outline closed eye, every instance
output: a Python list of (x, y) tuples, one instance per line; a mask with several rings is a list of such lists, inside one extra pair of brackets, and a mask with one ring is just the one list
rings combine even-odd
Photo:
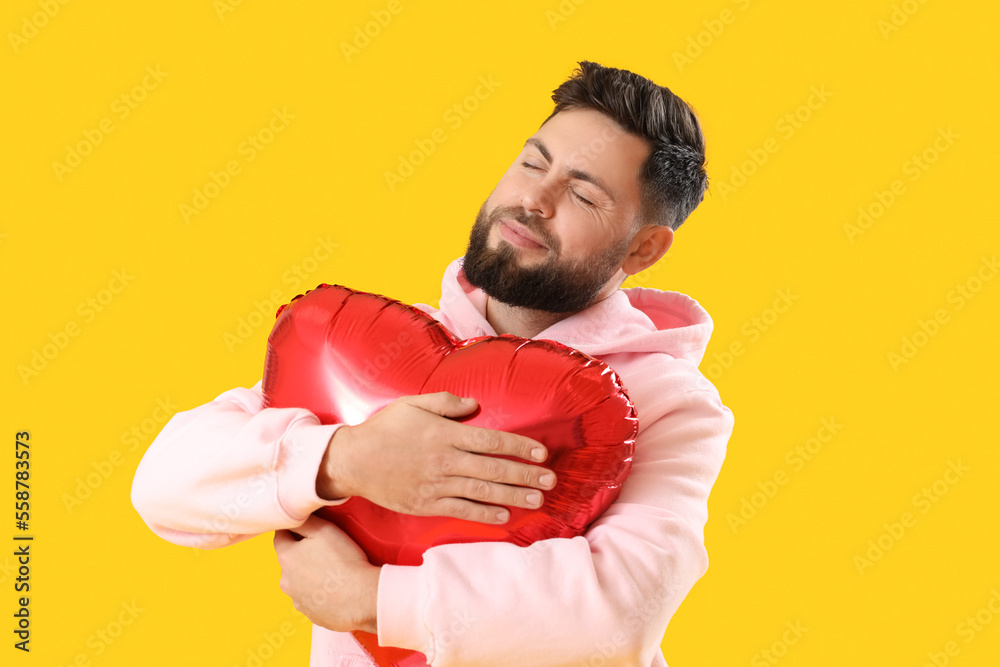
[[(594, 206), (594, 203), (581, 196), (574, 191), (573, 194), (580, 201), (588, 206)], [(541, 171), (543, 169), (526, 161), (522, 161), (521, 165), (525, 167), (533, 170), (537, 170)]]

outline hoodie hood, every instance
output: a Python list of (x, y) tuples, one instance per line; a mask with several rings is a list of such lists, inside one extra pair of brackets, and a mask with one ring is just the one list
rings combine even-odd
[[(612, 296), (555, 323), (538, 334), (535, 338), (553, 340), (595, 357), (624, 353), (662, 353), (688, 361), (697, 367), (702, 360), (714, 326), (708, 313), (696, 300), (682, 293), (651, 288), (636, 287), (617, 290)], [(462, 270), (464, 256), (451, 261), (443, 277), (440, 310), (424, 307), (428, 312), (436, 311), (436, 317), (458, 337), (464, 339), (485, 335), (498, 335), (485, 318), (487, 295), (467, 281)]]

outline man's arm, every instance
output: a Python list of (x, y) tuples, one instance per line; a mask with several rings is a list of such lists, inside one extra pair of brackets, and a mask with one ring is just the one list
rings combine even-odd
[(346, 632), (359, 629), (377, 635), (377, 590), (381, 568), (370, 563), (366, 554), (349, 536), (330, 522), (312, 515), (305, 523), (292, 530), (279, 530), (274, 533), (273, 543), (281, 570), (279, 585), (282, 591), (292, 598), (294, 607), (316, 624), (333, 631)]
[(640, 413), (641, 424), (632, 469), (618, 500), (579, 538), (545, 540), (524, 548), (502, 543), (441, 545), (426, 551), (421, 567), (383, 566), (378, 585), (378, 629), (380, 643), (423, 651), (434, 665), (534, 665), (583, 663), (600, 656), (604, 665), (651, 664), (668, 622), (693, 585), (707, 570), (708, 561), (703, 539), (708, 496), (720, 470), (733, 425), (733, 414), (722, 404), (715, 389), (701, 379), (680, 394), (676, 377), (631, 393), (636, 405), (654, 405), (658, 414)]
[(344, 502), (320, 497), (317, 492), (317, 470), (334, 434), (343, 424), (322, 425), (310, 411), (297, 408), (262, 409), (261, 382), (250, 389), (240, 387), (226, 391), (209, 403), (175, 414), (150, 445), (137, 468), (131, 491), (132, 505), (155, 534), (175, 544), (208, 549), (235, 543), (265, 532), (300, 525), (315, 509)]
[(400, 397), (357, 425), (322, 425), (310, 411), (299, 408), (264, 408), (260, 382), (252, 389), (238, 388), (225, 392), (212, 402), (175, 415), (151, 444), (137, 469), (132, 489), (132, 503), (154, 533), (178, 545), (215, 549), (262, 533), (301, 525), (311, 513), (322, 506), (338, 504), (355, 494), (390, 510), (416, 515), (449, 516), (490, 523), (505, 523), (510, 513), (499, 505), (533, 508), (542, 502), (541, 494), (535, 501), (528, 486), (545, 491), (556, 484), (555, 476), (542, 466), (494, 458), (493, 453), (541, 462), (548, 456), (542, 444), (524, 436), (460, 424), (449, 418), (470, 414), (478, 405), (447, 392)]

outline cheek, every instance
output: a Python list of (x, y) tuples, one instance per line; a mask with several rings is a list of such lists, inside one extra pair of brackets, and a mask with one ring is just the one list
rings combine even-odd
[(595, 211), (574, 206), (567, 214), (562, 230), (564, 237), (564, 248), (567, 252), (579, 257), (587, 257), (603, 252), (610, 244), (614, 243), (615, 238), (610, 229), (610, 222)]
[(585, 260), (600, 251), (602, 236), (594, 234), (594, 228), (584, 220), (576, 220), (566, 219), (564, 224), (557, 230), (553, 230), (553, 234), (558, 236), (561, 242), (560, 249), (561, 254), (565, 259)]
[(518, 194), (524, 187), (521, 174), (517, 172), (508, 171), (498, 182), (491, 195), (491, 199), (498, 202), (509, 202), (516, 199)]

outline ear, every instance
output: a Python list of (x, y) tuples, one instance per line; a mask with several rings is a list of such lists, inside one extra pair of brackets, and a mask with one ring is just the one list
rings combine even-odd
[(656, 263), (667, 251), (672, 243), (674, 232), (670, 227), (661, 225), (645, 225), (635, 236), (630, 247), (630, 251), (622, 265), (622, 270), (629, 275), (634, 275), (646, 269)]

